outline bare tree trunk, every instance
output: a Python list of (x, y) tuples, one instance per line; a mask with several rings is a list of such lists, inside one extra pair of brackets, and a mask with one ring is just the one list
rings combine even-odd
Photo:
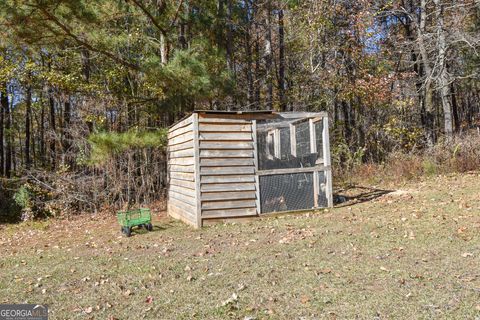
[(4, 118), (3, 97), (3, 93), (0, 92), (1, 97), (0, 98), (2, 101), (2, 105), (0, 105), (0, 176), (2, 176), (5, 174), (5, 170), (4, 145)]
[(279, 46), (279, 76), (278, 81), (279, 91), (279, 95), (280, 111), (286, 111), (285, 92), (285, 55), (284, 32), (284, 13), (281, 8), (278, 12), (278, 24)]
[(63, 116), (62, 137), (62, 145), (63, 153), (62, 157), (65, 161), (64, 162), (70, 165), (74, 164), (73, 163), (70, 152), (71, 153), (70, 149), (72, 144), (71, 141), (72, 138), (70, 130), (71, 120), (71, 104), (68, 97), (64, 104)]
[(342, 108), (344, 127), (344, 136), (347, 143), (350, 144), (350, 143), (352, 139), (352, 130), (350, 110), (351, 109), (348, 103), (344, 100), (342, 100), (341, 104)]
[(273, 90), (272, 67), (272, 44), (271, 21), (271, 9), (270, 0), (267, 2), (266, 23), (266, 28), (267, 30), (265, 40), (265, 57), (266, 71), (267, 93), (267, 109), (272, 110), (273, 108)]
[(451, 98), (452, 110), (454, 122), (454, 128), (455, 132), (459, 132), (461, 128), (460, 118), (459, 113), (457, 100), (456, 95), (455, 87), (453, 83), (452, 82), (450, 86), (451, 88)]
[(255, 96), (255, 109), (257, 109), (261, 108), (261, 98), (260, 89), (261, 85), (260, 78), (260, 43), (259, 45), (260, 40), (258, 36), (258, 29), (255, 44), (255, 82), (254, 86)]
[(4, 113), (5, 128), (6, 134), (4, 134), (4, 138), (6, 142), (5, 153), (5, 168), (4, 173), (7, 178), (11, 177), (12, 167), (12, 154), (13, 150), (12, 145), (12, 132), (10, 131), (11, 127), (11, 118), (9, 101), (8, 97), (7, 84), (3, 82), (1, 90), (1, 95), (0, 99), (1, 103)]
[(25, 124), (25, 166), (28, 171), (31, 167), (32, 161), (30, 152), (31, 142), (31, 112), (32, 94), (32, 90), (31, 85), (27, 87), (26, 101)]
[(245, 3), (245, 8), (244, 17), (246, 26), (245, 35), (245, 57), (247, 65), (245, 69), (245, 74), (247, 81), (247, 96), (249, 108), (252, 108), (254, 101), (253, 75), (252, 58), (252, 50), (251, 37), (252, 29), (251, 4), (251, 0), (247, 0)]
[(181, 48), (183, 49), (187, 49), (188, 45), (186, 35), (186, 29), (187, 27), (185, 22), (180, 20), (179, 33), (179, 43)]
[(417, 29), (417, 34), (418, 45), (420, 53), (422, 60), (422, 64), (425, 76), (424, 85), (424, 97), (425, 121), (427, 141), (428, 145), (433, 145), (435, 143), (434, 124), (434, 114), (433, 97), (432, 76), (432, 72), (429, 58), (426, 47), (425, 40), (426, 18), (427, 20), (426, 4), (427, 0), (421, 0), (420, 11), (420, 18), (419, 25)]
[(42, 167), (45, 166), (46, 154), (45, 133), (45, 106), (43, 102), (43, 91), (41, 91), (40, 94), (41, 109), (40, 112), (39, 131), (40, 138), (39, 136), (40, 144), (40, 159)]
[(52, 169), (56, 169), (56, 129), (55, 108), (55, 101), (53, 97), (53, 91), (49, 89), (49, 108), (50, 133), (51, 137), (50, 138), (50, 160)]
[(246, 30), (245, 35), (245, 51), (247, 63), (247, 68), (246, 66), (245, 70), (247, 81), (247, 99), (248, 97), (249, 108), (253, 107), (254, 101), (254, 96), (253, 79), (252, 56), (251, 44), (250, 37), (251, 28), (250, 27)]
[(233, 42), (233, 35), (232, 26), (233, 22), (232, 18), (233, 12), (232, 4), (232, 0), (227, 0), (227, 25), (226, 46), (227, 66), (230, 71), (234, 74), (234, 78), (236, 75), (236, 70), (233, 52), (232, 46)]
[(260, 79), (260, 48), (259, 29), (259, 25), (257, 22), (259, 18), (259, 14), (258, 5), (255, 1), (252, 1), (252, 6), (253, 16), (252, 20), (253, 24), (253, 28), (252, 28), (254, 36), (254, 51), (255, 67), (253, 84), (254, 98), (255, 109), (259, 109), (261, 105), (260, 104), (260, 88), (261, 84)]
[(438, 86), (440, 90), (440, 94), (444, 116), (444, 128), (447, 139), (451, 140), (453, 136), (453, 130), (452, 109), (450, 97), (450, 80), (447, 72), (446, 59), (446, 55), (447, 45), (444, 27), (443, 12), (443, 4), (440, 3), (440, 0), (433, 0), (435, 4), (435, 11), (437, 22), (437, 36), (438, 62), (440, 70), (437, 80)]
[(160, 55), (162, 65), (167, 63), (167, 44), (165, 38), (166, 37), (162, 34), (160, 34)]
[(90, 52), (86, 49), (82, 49), (81, 51), (82, 71), (84, 79), (87, 83), (88, 81), (89, 83), (91, 70), (90, 63)]

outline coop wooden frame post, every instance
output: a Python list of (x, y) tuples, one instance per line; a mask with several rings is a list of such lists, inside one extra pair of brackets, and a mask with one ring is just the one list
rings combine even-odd
[(316, 171), (326, 171), (330, 169), (330, 166), (318, 165), (317, 165), (313, 167), (295, 168), (271, 169), (267, 170), (261, 170), (256, 174), (259, 176), (274, 175), (281, 174), (285, 174), (306, 173), (312, 173)]
[(326, 194), (328, 205), (328, 207), (333, 207), (333, 194), (331, 164), (330, 150), (329, 131), (329, 124), (328, 117), (323, 117), (323, 133), (322, 137), (323, 143), (323, 148), (324, 164), (327, 169), (325, 170), (326, 184)]
[(294, 124), (292, 123), (289, 124), (290, 130), (290, 134), (291, 152), (292, 156), (295, 156), (295, 158), (297, 154), (296, 149), (296, 128)]
[(261, 214), (261, 207), (260, 194), (259, 179), (258, 170), (259, 172), (258, 155), (257, 134), (257, 124), (256, 120), (252, 120), (252, 134), (253, 140), (254, 154), (255, 176), (256, 194), (256, 198), (257, 214)]
[(195, 179), (196, 201), (196, 228), (202, 227), (202, 218), (201, 199), (200, 176), (200, 158), (199, 154), (200, 150), (199, 145), (199, 128), (198, 113), (194, 113), (192, 121), (193, 121), (193, 130), (194, 152), (194, 157)]
[[(310, 142), (310, 152), (312, 153), (317, 153), (316, 142), (315, 122), (314, 119), (310, 118), (309, 120)], [(313, 174), (313, 181), (314, 203), (314, 207), (318, 207), (319, 206), (318, 201), (319, 190), (318, 171), (314, 171)]]

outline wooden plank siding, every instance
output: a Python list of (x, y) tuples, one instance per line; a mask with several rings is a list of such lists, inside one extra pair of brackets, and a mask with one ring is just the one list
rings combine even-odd
[(169, 129), (168, 136), (168, 144), (167, 148), (169, 185), (168, 192), (168, 212), (170, 216), (183, 221), (193, 226), (197, 226), (197, 215), (195, 185), (195, 156), (193, 126), (193, 116), (184, 119)]
[(216, 115), (204, 114), (199, 114), (199, 157), (200, 179), (200, 206), (202, 219), (228, 218), (253, 216), (257, 215), (256, 191), (255, 176), (256, 172), (254, 158), (254, 149), (252, 120), (226, 115), (219, 119)]

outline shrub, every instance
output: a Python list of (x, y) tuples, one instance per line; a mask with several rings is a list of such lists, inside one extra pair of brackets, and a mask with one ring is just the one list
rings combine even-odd
[(422, 161), (423, 173), (428, 176), (432, 176), (437, 174), (437, 165), (430, 159), (426, 159)]
[(452, 141), (444, 140), (440, 141), (434, 146), (429, 148), (413, 150), (409, 152), (401, 151), (397, 151), (390, 153), (382, 164), (370, 163), (361, 163), (351, 160), (355, 158), (354, 153), (347, 155), (348, 148), (342, 147), (340, 153), (346, 161), (344, 164), (339, 156), (336, 160), (334, 170), (334, 180), (338, 183), (347, 183), (368, 181), (373, 182), (385, 181), (414, 180), (426, 176), (459, 172), (459, 173), (471, 171), (480, 169), (480, 136), (477, 132), (474, 131), (458, 135)]

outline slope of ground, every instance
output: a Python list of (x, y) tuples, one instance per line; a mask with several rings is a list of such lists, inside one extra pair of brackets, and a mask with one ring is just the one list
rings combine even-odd
[(480, 173), (434, 178), (406, 185), (389, 194), (363, 192), (362, 197), (348, 196), (352, 201), (332, 210), (264, 219), (241, 224), (218, 225), (198, 230), (193, 230), (179, 222), (157, 217), (155, 232), (138, 233), (130, 238), (121, 237), (115, 218), (101, 216), (62, 221), (52, 221), (0, 226), (0, 303), (44, 303), (49, 305), (52, 319), (260, 319), (377, 318), (381, 319), (444, 318), (480, 318)]

